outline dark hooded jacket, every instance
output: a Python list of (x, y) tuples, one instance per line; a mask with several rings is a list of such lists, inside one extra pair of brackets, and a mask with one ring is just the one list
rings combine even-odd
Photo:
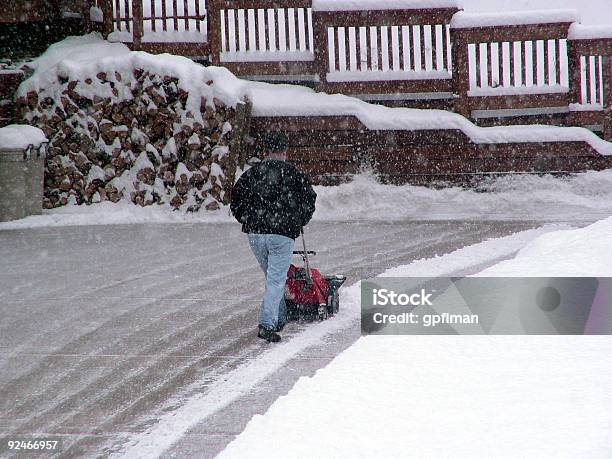
[(307, 176), (294, 166), (284, 161), (271, 159), (266, 159), (244, 173), (239, 179), (233, 188), (231, 201), (231, 210), (234, 216), (242, 225), (242, 231), (246, 233), (261, 234), (277, 234), (295, 239), (299, 236), (301, 227), (305, 226), (310, 220), (315, 210), (316, 194)]

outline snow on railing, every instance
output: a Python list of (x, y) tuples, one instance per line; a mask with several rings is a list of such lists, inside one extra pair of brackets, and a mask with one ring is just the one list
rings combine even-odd
[(499, 13), (470, 13), (461, 11), (454, 15), (451, 24), (452, 29), (499, 27), (534, 25), (566, 23), (573, 23), (579, 20), (579, 15), (577, 11), (572, 9), (559, 9), (557, 10), (542, 10), (520, 11), (514, 11)]

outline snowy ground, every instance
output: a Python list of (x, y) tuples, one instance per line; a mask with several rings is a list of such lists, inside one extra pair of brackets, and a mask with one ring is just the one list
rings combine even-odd
[[(612, 373), (612, 338), (608, 336), (569, 337), (541, 336), (368, 336), (361, 339), (311, 378), (301, 378), (287, 396), (279, 398), (264, 416), (255, 416), (244, 431), (219, 457), (226, 458), (267, 457), (271, 447), (279, 457), (532, 457), (603, 458), (612, 455), (612, 395), (607, 386)], [(532, 241), (513, 258), (490, 267), (478, 274), (492, 276), (612, 276), (612, 217), (586, 228), (547, 233)], [(425, 261), (390, 270), (384, 276), (435, 275), (435, 263)], [(442, 257), (449, 266), (474, 263), (464, 250)], [(355, 285), (344, 291), (344, 300), (352, 301), (355, 315), (359, 309), (359, 286)], [(480, 246), (494, 248), (498, 242), (492, 241)]]
[[(529, 175), (507, 176), (489, 180), (476, 189), (451, 188), (433, 189), (424, 187), (383, 185), (378, 183), (368, 174), (360, 175), (351, 183), (335, 187), (316, 187), (318, 198), (314, 221), (391, 221), (414, 220), (521, 220), (575, 222), (595, 221), (612, 214), (612, 170), (598, 172), (590, 172), (562, 178), (549, 176), (535, 176)], [(42, 216), (34, 216), (11, 222), (0, 223), (0, 229), (20, 229), (51, 226), (98, 225), (140, 223), (194, 223), (233, 222), (226, 207), (220, 211), (189, 214), (172, 211), (168, 206), (141, 207), (123, 202), (116, 204), (107, 202), (90, 206), (68, 206), (44, 212)]]
[[(104, 447), (115, 447), (123, 441), (144, 441), (150, 429), (158, 429), (152, 451), (159, 454), (207, 415), (248, 393), (258, 381), (273, 376), (287, 361), (328, 335), (341, 334), (342, 327), (352, 328), (352, 315), (339, 316), (319, 326), (293, 325), (287, 330), (285, 343), (263, 359), (259, 358), (270, 348), (255, 338), (254, 333), (262, 278), (237, 223), (215, 223), (147, 224), (35, 228), (0, 231), (0, 408), (0, 435), (44, 433), (64, 435), (67, 457), (101, 454)], [(310, 245), (320, 251), (316, 263), (326, 272), (346, 272), (350, 283), (420, 258), (442, 254), (470, 244), (536, 226), (536, 222), (379, 222), (315, 223), (308, 226)], [(510, 255), (538, 233), (529, 231), (498, 251), (486, 250), (478, 264)], [(207, 451), (218, 451), (239, 432), (207, 432), (199, 441), (216, 440), (215, 447)], [(198, 416), (172, 416), (178, 424), (169, 424), (165, 414), (183, 406), (196, 407)], [(217, 414), (230, 426), (245, 425), (248, 409), (232, 415)], [(232, 380), (232, 371), (254, 362), (255, 368)], [(229, 388), (220, 384), (225, 381), (238, 381), (238, 385)], [(196, 401), (204, 397), (205, 410)]]

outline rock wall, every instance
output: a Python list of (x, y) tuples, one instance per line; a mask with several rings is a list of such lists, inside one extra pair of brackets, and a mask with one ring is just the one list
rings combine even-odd
[[(19, 113), (25, 122), (40, 127), (50, 139), (45, 167), (44, 208), (53, 208), (71, 203), (85, 204), (126, 199), (143, 206), (166, 202), (176, 209), (196, 211), (202, 208), (214, 210), (227, 203), (236, 167), (234, 155), (230, 154), (230, 146), (239, 142), (236, 136), (243, 131), (243, 124), (248, 117), (248, 103), (236, 104), (235, 109), (214, 96), (212, 90), (203, 90), (194, 95), (181, 86), (180, 77), (142, 67), (93, 73), (81, 70), (77, 72), (59, 72), (57, 79), (21, 95), (17, 101)], [(212, 80), (190, 83), (205, 88), (214, 84)], [(200, 95), (198, 103), (194, 104), (194, 97)]]

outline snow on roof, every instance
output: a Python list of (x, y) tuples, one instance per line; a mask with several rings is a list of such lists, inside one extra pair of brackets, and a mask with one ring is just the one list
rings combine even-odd
[(612, 25), (598, 26), (585, 25), (577, 23), (575, 23), (570, 26), (569, 32), (568, 39), (573, 40), (598, 39), (601, 38), (608, 39), (612, 39)]
[(43, 142), (47, 142), (47, 139), (43, 131), (35, 127), (27, 125), (19, 125), (13, 124), (0, 128), (0, 149), (12, 150), (21, 149), (26, 149), (30, 144), (34, 147), (40, 146)]
[(466, 134), (474, 143), (481, 144), (508, 143), (573, 142), (586, 142), (602, 155), (612, 155), (612, 143), (605, 141), (587, 129), (576, 127), (559, 127), (538, 125), (493, 127), (485, 128), (477, 126), (461, 115), (443, 110), (425, 110), (401, 108), (394, 108), (370, 104), (355, 98), (338, 94), (330, 95), (323, 93), (317, 93), (308, 88), (288, 85), (275, 85), (257, 82), (249, 82), (250, 92), (253, 96), (253, 116), (356, 116), (369, 130), (431, 130), (440, 129), (459, 130)]
[[(122, 43), (110, 43), (102, 39), (100, 35), (94, 34), (68, 38), (49, 47), (47, 51), (28, 65), (35, 70), (34, 74), (20, 85), (18, 96), (24, 95), (31, 91), (57, 84), (59, 77), (82, 81), (101, 72), (111, 76), (117, 71), (125, 78), (133, 75), (134, 69), (143, 69), (158, 75), (178, 78), (180, 87), (189, 93), (188, 108), (195, 114), (200, 113), (201, 97), (211, 100), (217, 98), (229, 106), (234, 106), (248, 95), (245, 83), (223, 67), (205, 67), (185, 57), (168, 54), (153, 55), (143, 52), (133, 52)], [(211, 86), (205, 83), (212, 81)]]
[(522, 11), (515, 11), (499, 13), (468, 13), (464, 11), (460, 11), (454, 15), (451, 24), (451, 28), (477, 28), (482, 27), (505, 26), (557, 23), (567, 23), (576, 22), (580, 19), (578, 11), (571, 9), (561, 9), (557, 10), (544, 10)]
[(387, 0), (383, 1), (379, 0), (312, 0), (313, 10), (318, 11), (348, 11), (371, 10), (417, 9), (450, 8), (461, 8), (461, 3), (457, 0)]

